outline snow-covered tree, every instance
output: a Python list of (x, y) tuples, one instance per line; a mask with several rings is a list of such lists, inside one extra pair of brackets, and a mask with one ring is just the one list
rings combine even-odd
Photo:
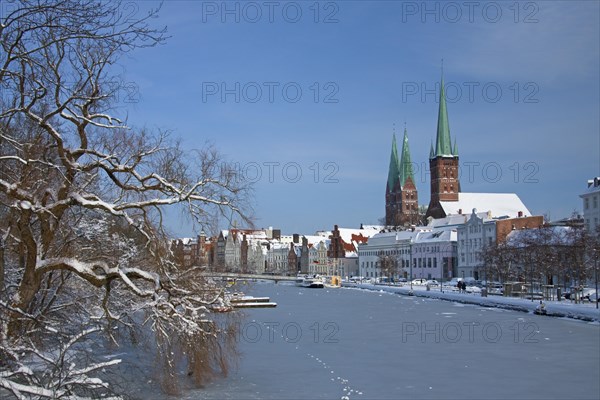
[[(74, 349), (92, 333), (116, 340), (115, 333), (123, 329), (134, 331), (141, 326), (149, 326), (166, 381), (174, 382), (173, 375), (183, 364), (199, 381), (214, 367), (226, 371), (226, 344), (231, 341), (231, 330), (211, 317), (212, 311), (225, 309), (223, 291), (191, 270), (180, 270), (172, 260), (163, 223), (165, 207), (178, 207), (202, 225), (220, 214), (246, 219), (248, 189), (213, 147), (187, 154), (167, 133), (130, 128), (119, 114), (115, 99), (120, 90), (114, 66), (122, 55), (137, 49), (163, 43), (166, 31), (149, 25), (158, 12), (154, 9), (140, 17), (129, 13), (118, 1), (62, 0), (51, 2), (22, 0), (13, 2), (0, 18), (0, 239), (0, 387), (19, 397), (45, 398), (87, 396), (96, 389), (106, 395), (106, 383), (90, 375), (117, 362), (81, 362), (80, 358), (64, 361), (78, 353)], [(48, 374), (27, 364), (44, 365), (56, 373)]]

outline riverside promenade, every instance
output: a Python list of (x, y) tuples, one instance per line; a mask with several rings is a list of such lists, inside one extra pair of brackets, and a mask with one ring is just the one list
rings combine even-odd
[[(427, 291), (425, 286), (413, 285), (412, 292), (414, 296), (421, 297), (431, 298), (468, 304), (474, 304), (489, 307), (494, 307), (532, 313), (539, 305), (539, 300), (533, 300), (493, 295), (488, 295), (488, 297), (482, 297), (480, 293), (461, 293), (444, 288), (442, 292), (439, 287), (433, 287)], [(568, 300), (560, 301), (544, 301), (547, 316), (572, 318), (587, 321), (600, 322), (600, 311), (594, 303), (580, 303), (576, 304)], [(343, 284), (343, 287), (350, 287), (368, 290), (389, 292), (409, 296), (411, 291), (410, 285), (396, 286), (381, 284), (372, 284), (360, 283), (351, 285)]]

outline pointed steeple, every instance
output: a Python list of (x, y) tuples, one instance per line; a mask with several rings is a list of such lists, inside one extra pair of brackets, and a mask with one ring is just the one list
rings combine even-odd
[(453, 155), (456, 157), (458, 157), (458, 151), (456, 139), (455, 137), (454, 142), (453, 151)]
[(453, 154), (451, 146), (452, 146), (450, 135), (450, 131), (448, 119), (446, 101), (444, 83), (443, 71), (442, 69), (441, 85), (440, 89), (439, 106), (438, 117), (437, 132), (435, 152), (435, 157), (440, 156), (452, 156)]
[(433, 144), (433, 141), (431, 141), (430, 152), (429, 158), (432, 159), (436, 156), (435, 155)]
[(388, 176), (387, 186), (389, 191), (392, 191), (397, 180), (398, 180), (400, 172), (400, 167), (398, 157), (395, 132), (393, 135), (392, 147), (389, 167)]
[(411, 178), (414, 184), (414, 176), (409, 147), (408, 136), (406, 128), (405, 127), (404, 134), (403, 143), (401, 156), (400, 163), (400, 183), (403, 188), (405, 183), (408, 178)]

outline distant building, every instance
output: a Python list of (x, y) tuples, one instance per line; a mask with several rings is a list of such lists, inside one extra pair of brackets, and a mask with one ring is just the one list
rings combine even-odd
[(524, 216), (522, 212), (517, 213), (516, 218), (511, 218), (507, 215), (499, 217), (494, 217), (491, 211), (477, 213), (477, 209), (473, 209), (470, 217), (464, 216), (465, 222), (457, 227), (458, 261), (457, 277), (473, 277), (477, 279), (485, 278), (484, 275), (485, 266), (483, 257), (483, 253), (486, 247), (496, 245), (505, 241), (507, 236), (514, 230), (537, 228), (543, 225), (544, 221), (542, 216)]
[(205, 266), (209, 265), (212, 248), (212, 243), (207, 238), (203, 231), (195, 238), (181, 238), (172, 240), (171, 247), (176, 262), (181, 266), (187, 267), (198, 266)]
[(529, 212), (517, 195), (512, 193), (462, 193), (460, 184), (458, 167), (459, 163), (458, 150), (455, 139), (452, 147), (445, 93), (444, 80), (442, 75), (439, 102), (437, 129), (435, 148), (432, 142), (429, 155), (431, 193), (430, 202), (425, 217), (430, 220), (430, 218), (437, 219), (444, 218), (453, 214), (464, 214), (469, 212), (473, 209), (484, 210), (490, 210), (493, 218), (505, 216), (515, 216), (519, 213), (524, 216), (530, 216)]
[(402, 226), (419, 224), (418, 194), (415, 182), (409, 147), (407, 130), (405, 129), (401, 156), (399, 160), (396, 144), (396, 137), (394, 133), (393, 137), (392, 146), (385, 197), (386, 201), (386, 211), (385, 222), (387, 226)]
[(300, 272), (301, 268), (301, 246), (297, 243), (293, 242), (289, 244), (288, 259), (287, 271), (286, 271), (285, 275), (295, 276)]
[(327, 275), (337, 275), (345, 277), (354, 276), (359, 273), (358, 246), (362, 243), (366, 243), (369, 238), (380, 231), (372, 227), (360, 229), (340, 228), (335, 224), (333, 231), (329, 233), (330, 244), (327, 254), (328, 260), (328, 270)]
[(431, 194), (429, 206), (426, 213), (426, 217), (442, 218), (449, 214), (444, 209), (441, 202), (455, 202), (459, 200), (458, 194), (461, 191), (459, 179), (459, 159), (457, 146), (455, 141), (452, 147), (446, 101), (443, 75), (442, 74), (439, 103), (436, 142), (435, 146), (431, 145), (429, 158)]
[(327, 252), (329, 245), (329, 239), (322, 237), (317, 237), (321, 239), (313, 243), (312, 241), (309, 245), (309, 260), (308, 273), (312, 275), (316, 274), (323, 275), (327, 275), (329, 268), (329, 260), (327, 256)]
[(408, 231), (401, 231), (381, 232), (369, 238), (367, 243), (358, 244), (358, 256), (359, 270), (358, 275), (365, 278), (378, 278), (385, 275), (381, 268), (381, 261), (382, 257), (393, 257), (395, 262), (394, 269), (396, 271), (387, 278), (410, 278), (411, 250), (413, 242), (420, 231), (406, 230)]
[(596, 177), (593, 179), (587, 181), (587, 191), (579, 196), (583, 199), (583, 209), (584, 225), (588, 232), (594, 232), (600, 225), (600, 177)]
[(284, 275), (288, 274), (289, 270), (288, 265), (289, 262), (288, 257), (290, 249), (290, 243), (283, 243), (279, 241), (272, 241), (269, 245), (269, 249), (267, 253), (267, 267), (265, 272), (280, 275)]
[(440, 281), (444, 281), (456, 276), (457, 254), (457, 229), (447, 228), (445, 229), (437, 229), (429, 231), (422, 231), (417, 234), (414, 240), (411, 251), (412, 263), (412, 278), (436, 279)]

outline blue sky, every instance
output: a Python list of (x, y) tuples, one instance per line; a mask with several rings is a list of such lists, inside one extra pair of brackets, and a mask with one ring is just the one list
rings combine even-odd
[[(336, 2), (214, 2), (166, 1), (154, 23), (166, 25), (171, 38), (161, 47), (141, 50), (123, 60), (124, 79), (135, 87), (134, 104), (122, 101), (132, 125), (171, 130), (189, 148), (198, 148), (212, 142), (230, 161), (234, 161), (255, 181), (254, 206), (257, 227), (278, 226), (285, 233), (308, 233), (338, 225), (348, 227), (377, 223), (384, 214), (384, 197), (393, 127), (400, 136), (406, 122), (421, 204), (429, 203), (429, 176), (423, 169), (428, 163), (429, 147), (436, 133), (440, 64), (443, 57), (451, 134), (458, 142), (464, 192), (515, 192), (535, 215), (548, 213), (555, 220), (582, 208), (578, 195), (584, 191), (587, 179), (600, 174), (600, 3), (595, 1), (475, 2), (471, 10), (461, 2), (340, 1)], [(177, 236), (192, 235), (197, 227), (173, 217), (169, 225)], [(126, 3), (124, 12), (143, 12), (152, 2)]]

